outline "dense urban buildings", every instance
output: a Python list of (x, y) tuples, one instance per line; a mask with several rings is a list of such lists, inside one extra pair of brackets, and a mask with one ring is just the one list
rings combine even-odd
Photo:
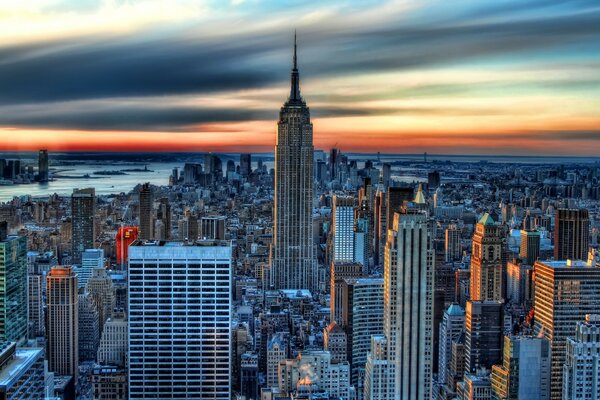
[[(246, 148), (222, 152), (82, 153), (39, 151), (1, 154), (0, 168), (0, 398), (71, 399), (404, 400), (528, 400), (591, 399), (597, 398), (600, 343), (600, 162), (593, 158), (512, 157), (390, 153), (397, 142), (390, 132), (389, 147), (368, 142), (369, 152), (354, 152), (355, 141), (344, 134), (328, 139), (324, 129), (343, 113), (356, 114), (356, 129), (362, 129), (360, 120), (387, 108), (353, 109), (351, 102), (366, 97), (345, 82), (333, 82), (349, 103), (326, 109), (322, 94), (311, 92), (325, 81), (310, 81), (310, 101), (319, 119), (314, 144), (321, 145), (331, 139), (330, 148), (314, 149), (311, 115), (300, 89), (295, 44), (289, 96), (279, 111), (274, 154)], [(160, 131), (164, 146), (183, 142)], [(256, 91), (251, 88), (234, 102), (244, 104)], [(252, 100), (258, 116), (269, 110)], [(275, 83), (264, 99), (277, 98)], [(215, 107), (228, 102), (214, 96)], [(184, 132), (186, 142), (197, 138)]]

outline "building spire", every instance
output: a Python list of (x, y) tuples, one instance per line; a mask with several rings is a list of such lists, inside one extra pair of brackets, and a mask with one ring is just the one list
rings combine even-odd
[(297, 67), (297, 47), (296, 30), (294, 33), (294, 45), (293, 62), (293, 66), (291, 74), (291, 85), (290, 100), (295, 100), (299, 101), (303, 98), (301, 98), (299, 83), (299, 73)]

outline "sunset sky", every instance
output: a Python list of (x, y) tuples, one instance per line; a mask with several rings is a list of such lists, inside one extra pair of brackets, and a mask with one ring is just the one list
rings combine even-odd
[(159, 0), (137, 1), (48, 0), (0, 1), (0, 150), (70, 150), (271, 151), (274, 144), (278, 111), (288, 94), (294, 28), (298, 31), (298, 53), (302, 93), (312, 112), (316, 148), (338, 147), (345, 151), (447, 154), (600, 155), (600, 2), (596, 0), (471, 0), (359, 1)]

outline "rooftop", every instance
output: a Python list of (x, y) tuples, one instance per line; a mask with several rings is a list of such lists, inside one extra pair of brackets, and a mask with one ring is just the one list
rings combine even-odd
[(567, 268), (596, 268), (591, 264), (586, 261), (580, 260), (555, 260), (541, 261), (541, 260), (536, 262), (536, 264), (541, 264), (550, 267), (554, 269)]
[(42, 348), (18, 348), (14, 359), (9, 362), (0, 372), (0, 386), (5, 388), (10, 387), (17, 382), (28, 369), (39, 359), (43, 359), (44, 352)]
[(230, 242), (225, 240), (197, 240), (193, 242), (174, 241), (156, 240), (136, 240), (129, 246), (134, 247), (225, 247), (230, 246)]
[(487, 214), (487, 211), (478, 222), (479, 224), (488, 225), (494, 225), (495, 223), (495, 222), (488, 212)]

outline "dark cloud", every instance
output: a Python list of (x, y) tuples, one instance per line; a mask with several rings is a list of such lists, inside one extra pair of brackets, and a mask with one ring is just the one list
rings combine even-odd
[[(120, 98), (196, 94), (249, 89), (277, 85), (284, 86), (288, 78), (291, 47), (290, 31), (274, 30), (233, 37), (194, 37), (190, 34), (138, 35), (134, 37), (88, 37), (26, 45), (0, 47), (0, 125), (81, 129), (182, 130), (196, 124), (276, 118), (277, 110), (222, 109), (172, 106), (166, 97), (164, 107), (120, 106)], [(304, 28), (301, 34), (300, 62), (302, 76), (311, 79), (421, 67), (426, 68), (474, 61), (484, 61), (507, 55), (521, 55), (551, 49), (557, 52), (571, 45), (586, 45), (600, 51), (600, 11), (593, 2), (579, 1), (562, 13), (529, 15), (534, 11), (547, 7), (546, 1), (536, 0), (532, 2), (510, 2), (506, 5), (482, 6), (472, 10), (470, 19), (460, 12), (446, 19), (406, 18), (369, 29), (331, 26), (322, 23)], [(349, 104), (348, 107), (312, 109), (315, 116), (379, 115), (423, 112), (423, 109), (362, 109)], [(404, 95), (431, 96), (442, 92), (469, 91), (464, 85), (431, 85), (403, 93), (391, 93), (382, 88), (381, 95), (396, 98)], [(72, 109), (54, 108), (52, 102), (114, 98), (114, 108), (90, 109), (78, 107)], [(4, 112), (2, 107), (16, 104), (45, 104), (46, 111), (28, 112), (26, 107), (16, 113)], [(348, 95), (346, 101), (361, 100)], [(493, 89), (499, 83), (487, 83)], [(513, 18), (520, 11), (524, 16)], [(461, 112), (450, 108), (446, 112)], [(555, 7), (565, 6), (565, 1)], [(570, 82), (563, 82), (568, 89)]]

